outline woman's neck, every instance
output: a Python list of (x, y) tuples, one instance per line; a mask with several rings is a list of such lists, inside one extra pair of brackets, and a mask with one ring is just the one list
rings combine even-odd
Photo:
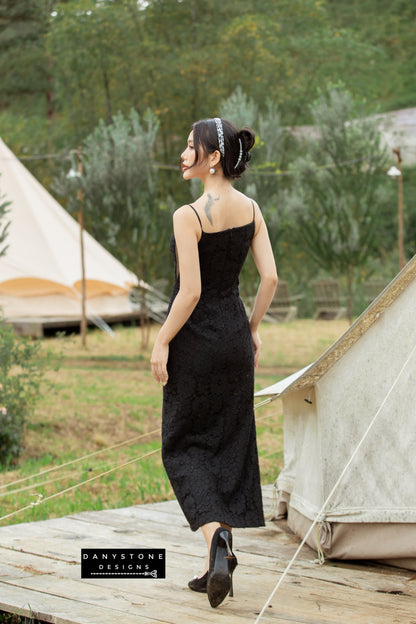
[(213, 175), (209, 174), (202, 182), (204, 187), (204, 193), (217, 194), (222, 194), (229, 193), (233, 188), (231, 182), (222, 175), (217, 174)]

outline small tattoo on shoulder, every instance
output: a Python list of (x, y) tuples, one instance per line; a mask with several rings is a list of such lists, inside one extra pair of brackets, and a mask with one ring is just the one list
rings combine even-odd
[(205, 213), (211, 225), (213, 225), (213, 223), (211, 213), (211, 209), (214, 203), (214, 202), (219, 200), (219, 196), (215, 198), (214, 199), (210, 193), (208, 193), (207, 198), (207, 202), (204, 208)]

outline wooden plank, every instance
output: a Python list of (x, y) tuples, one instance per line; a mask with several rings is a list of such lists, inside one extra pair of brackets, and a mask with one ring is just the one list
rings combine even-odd
[[(415, 597), (415, 578), (411, 576), (412, 572), (388, 569), (348, 564), (327, 564), (323, 566), (318, 566), (304, 561), (298, 562), (292, 568), (290, 576), (301, 578), (303, 583), (310, 579), (317, 579), (343, 586), (372, 590), (380, 593), (399, 594)], [(3, 562), (11, 561), (19, 568), (18, 577), (22, 576), (20, 569), (31, 569), (40, 574), (58, 574), (74, 579), (80, 579), (79, 565), (75, 566), (44, 557), (37, 557), (29, 554), (3, 550), (0, 555)], [(179, 570), (185, 570), (187, 574), (183, 581), (184, 587), (191, 576), (202, 569), (206, 552), (202, 548), (200, 554), (192, 554), (182, 548), (182, 552), (176, 552), (168, 547), (167, 552), (167, 581), (163, 584), (171, 588), (178, 588), (177, 583), (169, 581), (176, 578)], [(237, 581), (245, 566), (250, 568), (254, 574), (254, 568), (260, 569), (260, 574), (263, 578), (270, 571), (277, 580), (286, 566), (286, 561), (280, 561), (275, 558), (244, 553), (236, 550), (240, 565), (236, 573)], [(111, 579), (111, 585), (121, 590), (125, 587), (124, 580)], [(9, 570), (8, 578), (13, 576)], [(110, 579), (107, 580), (108, 586), (110, 586)], [(71, 569), (65, 569), (69, 565)]]
[(352, 588), (363, 589), (380, 593), (409, 596), (416, 598), (416, 585), (414, 571), (396, 571), (389, 569), (380, 567), (379, 569), (367, 563), (353, 565), (346, 562), (342, 563), (327, 562), (324, 565), (313, 568), (301, 563), (295, 564), (292, 569), (292, 575), (301, 577), (304, 579), (313, 578), (332, 583), (348, 586)]
[(10, 565), (5, 561), (3, 555), (4, 551), (0, 551), (0, 555), (1, 559), (0, 566), (0, 581), (5, 581), (13, 579), (22, 578), (31, 574), (31, 571), (25, 570), (23, 566), (20, 570), (16, 565), (14, 561)]
[[(176, 552), (184, 556), (191, 553), (189, 570), (197, 572), (202, 567), (206, 552), (201, 536), (190, 533), (186, 542), (179, 540), (177, 534), (161, 537), (152, 524), (152, 532), (148, 529), (146, 544), (132, 540), (130, 536), (117, 536), (117, 540), (113, 539), (111, 529), (104, 527), (104, 532), (96, 532), (96, 527), (90, 525), (88, 535), (94, 535), (94, 539), (71, 544), (68, 552), (67, 539), (61, 543), (57, 538), (53, 538), (53, 549), (51, 554), (51, 538), (31, 539), (24, 548), (26, 552), (42, 555), (50, 568), (57, 558), (71, 562), (80, 562), (80, 547), (103, 547), (103, 542), (114, 547), (127, 547), (156, 546), (166, 548), (169, 558)], [(391, 568), (371, 567), (367, 564), (353, 565), (347, 562), (321, 566), (317, 566), (310, 562), (309, 552), (303, 550), (293, 568), (303, 575), (322, 578), (335, 577), (337, 583), (354, 585), (364, 587), (371, 587), (377, 591), (401, 592), (405, 594), (415, 594), (415, 582), (408, 582), (409, 577), (414, 579), (413, 573)], [(244, 530), (235, 531), (235, 552), (241, 558), (241, 553), (247, 554), (252, 553), (273, 556), (275, 561), (280, 561), (283, 569), (292, 556), (297, 543), (286, 542), (287, 536), (281, 532), (271, 532), (273, 541), (267, 540), (266, 529), (250, 542)], [(12, 544), (15, 553), (17, 544)], [(190, 536), (194, 540), (188, 542)], [(102, 531), (103, 527), (97, 527)], [(6, 556), (2, 555), (2, 561)]]
[(19, 584), (20, 588), (72, 601), (74, 609), (82, 612), (85, 605), (101, 607), (113, 613), (113, 617), (123, 617), (127, 623), (131, 616), (136, 616), (159, 619), (165, 619), (165, 611), (169, 611), (169, 617), (174, 621), (180, 621), (185, 604), (188, 617), (193, 618), (199, 617), (201, 621), (205, 621), (200, 612), (199, 606), (182, 595), (186, 593), (179, 590), (161, 593), (159, 589), (163, 589), (163, 580), (146, 579), (136, 580), (126, 579), (123, 591), (109, 587), (106, 579), (97, 579), (93, 584), (82, 580), (74, 581), (70, 579), (52, 578), (48, 576), (38, 576), (24, 579)]
[[(95, 579), (74, 582), (67, 579), (51, 578), (42, 577), (27, 579), (20, 583), (20, 589), (25, 588), (45, 592), (49, 594), (53, 593), (60, 597), (75, 596), (74, 602), (91, 604), (101, 603), (106, 595), (106, 607), (121, 610), (126, 617), (136, 610), (129, 607), (129, 596), (134, 596), (135, 608), (139, 602), (139, 610), (141, 615), (145, 614), (150, 618), (163, 613), (163, 622), (211, 622), (218, 621), (219, 614), (214, 615), (205, 595), (192, 592), (186, 588), (188, 577), (178, 559), (178, 568), (173, 570), (175, 574), (171, 582), (148, 580), (142, 582), (135, 580)], [(238, 608), (235, 614), (236, 620), (227, 615), (227, 623), (239, 622), (243, 620), (252, 621), (252, 613)], [(74, 605), (74, 609), (81, 608), (78, 604)], [(172, 577), (168, 569), (168, 578)]]
[[(47, 556), (63, 558), (67, 560), (76, 559), (80, 552), (79, 541), (83, 547), (102, 547), (103, 540), (112, 547), (163, 547), (181, 551), (195, 548), (205, 556), (205, 546), (201, 533), (194, 533), (185, 525), (178, 534), (178, 527), (164, 524), (161, 538), (161, 528), (153, 514), (145, 520), (133, 517), (121, 527), (117, 514), (105, 514), (105, 522), (98, 524), (84, 521), (80, 522), (78, 517), (69, 517), (51, 520), (46, 531), (44, 526), (40, 527), (33, 523), (26, 526), (26, 535), (14, 535), (11, 530), (6, 536), (0, 530), (0, 544), (11, 548), (34, 552)], [(261, 537), (251, 529), (239, 529), (235, 531), (236, 548), (242, 551), (249, 550), (251, 542), (253, 552), (273, 553), (275, 548), (264, 541), (271, 536), (275, 540), (278, 536), (287, 543), (289, 549), (287, 555), (292, 556), (294, 540), (272, 524), (269, 529), (261, 529)], [(85, 515), (92, 520), (100, 520), (100, 511)]]
[[(120, 613), (115, 613), (99, 605), (82, 604), (82, 609), (77, 608), (76, 602), (43, 593), (27, 590), (17, 594), (14, 587), (1, 584), (0, 601), (0, 610), (55, 624), (114, 624), (120, 620)], [(129, 616), (128, 624), (136, 624), (165, 623), (155, 614), (152, 618), (140, 616), (139, 609), (136, 614)]]
[[(34, 575), (55, 575), (76, 580), (80, 580), (80, 563), (75, 565), (59, 560), (52, 560), (47, 557), (39, 557), (38, 555), (20, 551), (5, 549), (1, 549), (0, 554), (2, 561), (10, 566), (15, 566), (17, 573), (17, 577), (21, 577), (20, 570), (27, 570)], [(192, 574), (202, 568), (205, 558), (205, 550), (200, 557), (188, 551), (176, 552), (169, 550), (167, 554), (167, 577), (163, 584), (170, 587), (178, 587), (178, 574), (182, 579), (180, 587), (185, 586)], [(260, 570), (268, 570), (274, 575), (276, 571), (276, 560), (271, 557), (267, 560), (264, 556), (242, 555), (238, 554), (240, 564), (238, 570), (245, 566), (256, 567)], [(118, 587), (125, 587), (126, 579), (106, 579), (106, 587), (118, 582)], [(93, 582), (97, 579), (84, 579), (84, 582)], [(9, 578), (14, 577), (9, 568), (8, 573)], [(150, 586), (149, 581), (145, 587)], [(137, 580), (131, 581), (137, 584)]]
[(194, 551), (205, 557), (205, 544), (201, 534), (193, 534), (186, 528), (182, 535), (178, 535), (178, 531), (171, 529), (168, 536), (164, 527), (161, 531), (153, 521), (141, 530), (124, 533), (115, 532), (113, 527), (106, 525), (83, 524), (83, 532), (76, 531), (72, 534), (68, 531), (64, 532), (48, 531), (45, 538), (45, 531), (41, 536), (30, 534), (26, 540), (21, 536), (15, 539), (9, 535), (5, 540), (0, 536), (0, 547), (32, 553), (53, 559), (58, 559), (76, 562), (80, 561), (81, 548), (107, 547), (116, 548), (164, 548), (180, 552)]
[[(42, 615), (41, 619), (59, 624), (106, 624), (110, 622), (184, 624), (211, 623), (252, 624), (298, 546), (298, 539), (282, 529), (282, 523), (268, 522), (266, 528), (234, 530), (234, 544), (239, 563), (235, 575), (235, 598), (227, 598), (218, 609), (211, 609), (205, 595), (190, 591), (186, 586), (190, 577), (202, 569), (206, 553), (202, 534), (190, 531), (175, 500), (125, 509), (90, 512), (52, 520), (0, 528), (0, 609), (18, 612), (29, 604)], [(336, 562), (318, 566), (312, 563), (316, 553), (305, 546), (261, 619), (261, 624), (348, 624), (416, 624), (415, 594), (415, 573), (382, 566)], [(104, 547), (161, 547), (167, 550), (167, 579), (80, 579), (80, 552), (82, 547)], [(273, 491), (271, 487), (264, 494), (264, 500), (271, 499)]]
[[(19, 587), (25, 589), (25, 595), (33, 596), (39, 593), (72, 600), (74, 610), (84, 612), (86, 605), (101, 607), (130, 621), (131, 616), (144, 616), (151, 620), (155, 618), (167, 623), (218, 621), (219, 615), (226, 616), (227, 624), (245, 621), (254, 621), (256, 608), (260, 609), (274, 586), (275, 576), (258, 568), (254, 573), (247, 567), (239, 576), (239, 589), (235, 598), (226, 600), (221, 610), (211, 610), (205, 596), (175, 588), (167, 592), (163, 580), (155, 581), (151, 580), (149, 585), (135, 581), (126, 583), (123, 592), (109, 588), (105, 580), (93, 584), (46, 576), (23, 580)], [(289, 577), (279, 590), (267, 612), (264, 621), (291, 622), (314, 624), (346, 624), (362, 622), (376, 624), (409, 624), (415, 612), (415, 603), (412, 598), (380, 594), (375, 596), (372, 592), (336, 586), (330, 588), (326, 582), (309, 579), (307, 585), (297, 578)]]
[[(277, 580), (278, 576), (277, 577), (276, 572), (281, 572), (281, 570), (275, 570), (270, 572), (270, 570), (266, 570), (264, 566), (261, 565), (261, 562), (265, 559), (264, 556), (257, 557), (257, 570), (253, 569), (253, 555), (247, 555), (250, 559), (249, 566), (244, 565), (244, 563), (237, 568), (236, 577), (236, 581), (238, 581), (238, 586), (240, 586), (240, 591), (238, 591), (238, 595), (242, 593), (245, 597), (250, 597), (250, 594), (253, 593), (253, 580), (256, 587), (258, 580), (264, 585), (269, 585), (268, 590), (270, 592), (273, 588), (273, 583)], [(297, 592), (299, 592), (304, 582), (309, 580), (307, 579), (302, 579), (298, 580), (299, 577), (301, 577), (301, 571), (297, 570), (295, 575), (291, 575), (288, 582), (288, 586), (295, 585)], [(381, 602), (381, 606), (384, 616), (385, 614), (384, 609), (387, 607), (392, 608), (391, 600), (392, 596), (387, 596), (387, 603), (385, 596), (381, 595), (376, 597), (379, 603)], [(158, 598), (165, 600), (170, 601), (165, 594), (167, 592), (161, 590), (167, 589), (163, 586), (166, 584), (161, 582), (161, 586), (158, 590)], [(173, 589), (173, 596), (172, 600), (177, 601), (177, 598), (180, 585), (176, 580), (174, 584), (170, 587)], [(149, 589), (145, 591), (142, 584), (139, 589), (139, 592), (135, 592), (141, 596), (151, 594), (155, 590), (150, 587), (146, 585)], [(325, 596), (325, 600), (327, 599), (328, 589), (325, 585), (324, 588), (316, 589), (316, 596)], [(368, 602), (371, 602), (371, 605), (374, 605), (374, 599), (372, 596), (365, 606), (365, 608), (368, 616), (370, 613), (373, 618), (373, 607), (369, 608)], [(123, 589), (127, 589), (123, 582), (118, 581), (118, 591)], [(345, 597), (345, 590), (343, 590), (341, 586), (334, 585), (337, 587), (337, 592), (340, 593)], [(253, 600), (257, 598), (257, 606), (258, 604), (258, 590), (255, 586), (253, 597), (252, 595)], [(280, 594), (285, 593), (286, 589), (283, 585), (279, 592), (279, 603), (281, 603), (281, 599)], [(310, 620), (311, 622), (320, 621), (315, 619), (315, 616), (309, 615), (305, 622)], [(181, 565), (182, 557), (178, 556), (177, 561), (174, 568)], [(273, 559), (269, 557), (267, 568), (273, 567)], [(290, 621), (289, 617), (291, 613), (285, 613), (284, 618), (288, 621)], [(95, 583), (102, 586), (104, 581), (96, 580)], [(354, 597), (354, 603), (355, 601), (359, 606), (361, 601)], [(73, 573), (76, 566), (67, 566), (67, 568), (71, 568)], [(136, 581), (128, 581), (132, 584), (138, 585)], [(379, 617), (380, 616), (379, 612), (374, 614), (374, 617)], [(307, 591), (310, 592), (310, 583), (307, 583), (308, 587)], [(185, 586), (187, 579), (183, 579), (183, 585)], [(397, 619), (398, 622), (403, 621), (407, 621), (404, 619)], [(348, 617), (350, 617), (350, 610), (347, 610)], [(330, 590), (330, 594), (334, 595), (334, 591)], [(361, 600), (363, 595), (361, 592), (359, 595)], [(105, 588), (108, 588), (107, 582), (105, 582)], [(376, 605), (378, 610), (380, 610), (380, 606)], [(331, 574), (332, 569), (327, 571)], [(44, 562), (47, 568), (47, 562), (48, 561)], [(27, 586), (27, 582), (22, 585)], [(52, 582), (55, 587), (54, 579)], [(394, 601), (397, 597), (393, 596)], [(322, 571), (323, 567), (318, 569)], [(396, 610), (396, 601), (394, 604)], [(412, 610), (414, 605), (412, 601)], [(62, 574), (62, 570), (58, 573)], [(290, 609), (294, 609), (289, 605)], [(299, 618), (299, 614), (295, 616)], [(403, 617), (407, 617), (406, 613)], [(298, 619), (297, 621), (305, 621)], [(25, 555), (21, 553), (20, 556)], [(339, 622), (344, 621), (340, 619)], [(263, 599), (266, 600), (267, 596)], [(239, 613), (239, 617), (242, 615)], [(77, 591), (76, 595), (79, 593)], [(189, 591), (188, 593), (192, 595)], [(321, 613), (320, 617), (323, 615)], [(190, 616), (193, 614), (189, 614)], [(400, 616), (400, 609), (399, 614)]]
[(0, 549), (0, 557), (2, 562), (0, 565), (0, 571), (4, 572), (0, 578), (2, 580), (10, 580), (17, 579), (21, 577), (39, 575), (54, 575), (72, 578), (80, 578), (80, 563), (71, 563), (38, 555), (20, 551), (5, 549)]
[[(364, 601), (362, 593), (355, 590), (352, 596), (340, 588), (335, 592), (319, 584), (315, 587), (310, 582), (305, 587), (298, 581), (289, 580), (280, 589), (266, 612), (265, 621), (272, 621), (267, 617), (271, 614), (273, 622), (292, 622), (312, 624), (346, 624), (362, 622), (376, 624), (411, 623), (414, 612), (414, 600), (404, 606), (403, 597), (391, 596), (381, 596), (375, 605), (372, 592), (368, 592), (369, 597)], [(260, 609), (267, 597), (264, 593), (264, 589), (271, 591), (273, 587), (259, 570), (258, 578), (249, 572), (245, 584), (240, 574), (239, 587), (235, 598), (226, 600), (221, 609), (216, 611), (213, 618), (205, 596), (187, 592), (186, 601), (178, 588), (173, 593), (169, 601), (163, 593), (158, 591), (154, 601), (149, 604), (148, 599), (142, 597), (143, 591), (135, 592), (135, 603), (131, 602), (132, 609), (120, 609), (120, 605), (108, 602), (104, 605), (107, 611), (111, 608), (112, 618), (116, 613), (130, 616), (127, 621), (132, 621), (132, 616), (146, 615), (147, 621), (160, 618), (163, 622), (176, 624), (188, 622), (218, 621), (219, 617), (226, 617), (227, 624), (245, 621), (254, 621), (256, 609)], [(70, 621), (86, 624), (91, 620), (84, 619), (90, 603), (78, 600), (78, 589), (69, 587), (69, 596), (72, 603)], [(30, 606), (36, 611), (40, 610), (45, 601), (43, 597), (39, 606), (39, 600), (34, 601), (35, 593), (25, 585), (24, 598), (30, 597)], [(48, 604), (53, 606), (53, 613), (61, 617), (58, 600)], [(262, 594), (256, 588), (255, 580), (261, 581)], [(94, 607), (102, 606), (102, 598), (92, 603)], [(54, 598), (58, 598), (56, 594), (56, 579), (53, 584)], [(142, 601), (147, 600), (147, 609), (143, 609)], [(4, 584), (0, 593), (4, 601)], [(108, 587), (101, 587), (104, 591), (108, 595)], [(110, 620), (100, 617), (100, 621), (106, 622)], [(191, 599), (193, 603), (193, 608), (188, 604)], [(75, 597), (70, 595), (76, 591)], [(123, 593), (124, 599), (126, 594), (124, 589)], [(276, 613), (276, 603), (279, 609)]]

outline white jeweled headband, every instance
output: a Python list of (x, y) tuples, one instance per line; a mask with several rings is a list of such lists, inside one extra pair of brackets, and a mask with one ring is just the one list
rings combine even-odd
[(239, 156), (237, 162), (234, 167), (234, 169), (236, 169), (240, 163), (242, 159), (243, 151), (242, 142), (240, 137), (239, 140), (239, 147), (240, 145)]
[(219, 149), (222, 156), (223, 157), (225, 156), (224, 137), (222, 123), (221, 119), (216, 117), (214, 119), (216, 126), (218, 138)]
[[(218, 139), (219, 149), (222, 156), (224, 159), (225, 155), (224, 136), (222, 122), (220, 118), (216, 117), (214, 119), (216, 126)], [(243, 153), (243, 148), (241, 138), (239, 138), (239, 154), (237, 162), (234, 167), (235, 170), (240, 163), (242, 159)]]

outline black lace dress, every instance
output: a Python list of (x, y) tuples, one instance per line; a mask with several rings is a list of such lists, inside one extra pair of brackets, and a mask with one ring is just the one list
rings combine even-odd
[[(179, 503), (193, 531), (205, 523), (216, 521), (235, 527), (264, 526), (253, 404), (254, 382), (254, 357), (252, 340), (247, 316), (238, 291), (239, 275), (250, 247), (255, 227), (254, 220), (247, 225), (213, 233), (203, 232), (198, 245), (202, 286), (200, 299), (190, 318), (170, 343), (168, 366), (169, 381), (164, 388), (162, 428), (162, 455), (165, 468)], [(172, 235), (171, 250), (174, 258), (176, 279), (172, 299), (176, 296), (179, 286), (176, 258), (175, 241)]]

